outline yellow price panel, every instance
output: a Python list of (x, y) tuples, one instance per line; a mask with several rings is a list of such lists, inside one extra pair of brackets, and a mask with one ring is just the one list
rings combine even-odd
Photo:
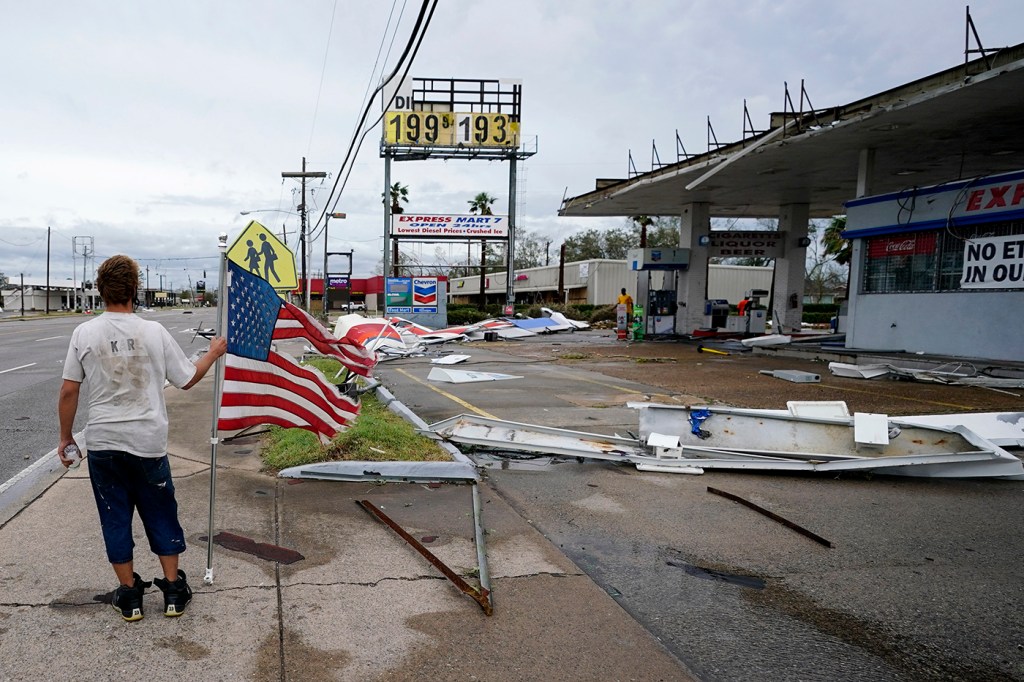
[(494, 147), (518, 147), (519, 141), (519, 122), (513, 122), (511, 115), (500, 113), (456, 113), (455, 139), (456, 145), (469, 146)]
[(390, 111), (385, 114), (384, 142), (388, 145), (436, 146), (454, 146), (455, 114), (442, 112), (406, 111)]

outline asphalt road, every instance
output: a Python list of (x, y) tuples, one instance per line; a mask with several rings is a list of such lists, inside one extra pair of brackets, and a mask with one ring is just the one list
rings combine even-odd
[[(641, 473), (629, 466), (548, 459), (484, 459), (491, 485), (681, 661), (704, 680), (1024, 680), (1024, 582), (1021, 571), (1024, 482), (712, 473), (696, 476)], [(426, 381), (430, 359), (418, 358), (382, 363), (376, 373), (394, 394), (429, 423), (465, 412), (483, 411), (498, 418), (609, 434), (636, 430), (636, 415), (623, 404), (649, 396), (658, 402), (689, 393), (711, 398), (712, 384), (691, 391), (686, 377), (701, 381), (701, 373), (667, 365), (649, 370), (675, 374), (676, 390), (615, 377), (613, 363), (631, 362), (602, 355), (591, 363), (567, 364), (547, 348), (555, 341), (562, 356), (582, 356), (575, 340), (547, 337), (514, 346), (480, 343), (457, 349), (473, 357), (460, 368), (517, 375), (522, 379), (459, 385)], [(827, 548), (737, 503), (707, 492), (709, 486), (737, 494), (824, 536), (834, 545)], [(888, 410), (893, 415), (912, 402), (893, 398)], [(789, 386), (768, 382), (783, 402)], [(975, 394), (960, 392), (944, 399), (951, 404)], [(932, 410), (944, 395), (926, 394)]]
[[(23, 320), (17, 319), (8, 311), (0, 322), (0, 484), (8, 480), (40, 458), (54, 450), (58, 440), (56, 405), (64, 363), (72, 331), (85, 320), (80, 316), (35, 317)], [(205, 327), (213, 327), (213, 312), (198, 309), (193, 313), (184, 315), (182, 310), (171, 310), (141, 314), (165, 325), (188, 355), (207, 346), (201, 337), (193, 341), (193, 334), (185, 331), (200, 322)], [(86, 415), (83, 408), (78, 415), (75, 426), (76, 433), (84, 427)]]

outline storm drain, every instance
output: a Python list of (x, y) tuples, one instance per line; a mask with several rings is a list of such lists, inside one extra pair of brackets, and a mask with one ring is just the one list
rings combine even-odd
[[(214, 543), (227, 549), (252, 555), (265, 560), (287, 565), (305, 559), (304, 555), (294, 550), (265, 543), (259, 543), (249, 538), (231, 533), (221, 532), (214, 536)], [(207, 541), (208, 536), (201, 536), (200, 541)]]

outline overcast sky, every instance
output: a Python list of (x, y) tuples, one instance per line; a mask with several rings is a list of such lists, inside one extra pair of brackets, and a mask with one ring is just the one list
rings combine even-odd
[[(187, 285), (188, 278), (215, 280), (217, 234), (225, 230), (232, 242), (248, 222), (240, 210), (294, 211), (299, 201), (297, 180), (282, 180), (281, 171), (298, 171), (305, 155), (309, 170), (329, 173), (326, 185), (314, 180), (310, 202), (317, 215), (338, 172), (371, 81), (391, 70), (407, 39), (420, 3), (406, 5), (389, 58), (384, 62), (399, 11), (388, 2), (343, 0), (181, 2), (52, 0), (42, 4), (4, 0), (0, 40), (4, 92), (0, 96), (0, 273), (41, 277), (46, 275), (46, 227), (52, 227), (51, 280), (71, 277), (72, 237), (93, 236), (97, 259), (124, 252), (149, 268), (151, 286)], [(592, 0), (441, 0), (409, 76), (482, 79), (515, 78), (523, 82), (523, 136), (537, 139), (538, 153), (520, 167), (519, 226), (556, 244), (577, 230), (621, 226), (622, 219), (569, 219), (556, 216), (562, 198), (590, 191), (596, 178), (625, 178), (630, 148), (639, 171), (650, 170), (651, 140), (655, 138), (662, 163), (675, 161), (675, 130), (690, 153), (706, 152), (705, 117), (709, 115), (720, 143), (740, 139), (744, 98), (757, 128), (767, 127), (768, 114), (783, 109), (783, 81), (798, 93), (802, 78), (815, 108), (844, 104), (963, 62), (965, 4), (950, 0), (823, 2), (819, 0), (637, 0), (629, 3)], [(508, 212), (508, 164), (483, 161), (424, 161), (393, 164), (392, 179), (409, 187), (409, 212), (466, 213), (468, 200), (482, 190), (499, 197), (494, 213)], [(379, 264), (383, 240), (381, 194), (384, 190), (379, 128), (368, 135), (339, 205), (349, 218), (331, 222), (330, 251), (354, 250), (354, 275), (370, 275)], [(973, 0), (970, 9), (985, 48), (1024, 42), (1024, 4), (1018, 0)], [(279, 234), (284, 224), (293, 245), (299, 220), (286, 212), (253, 215)], [(318, 271), (324, 243), (314, 244)]]

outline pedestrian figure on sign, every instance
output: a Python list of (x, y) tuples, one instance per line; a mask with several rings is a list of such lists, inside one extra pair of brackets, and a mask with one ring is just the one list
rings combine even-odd
[(276, 281), (280, 283), (280, 278), (275, 269), (274, 262), (278, 257), (272, 245), (267, 239), (266, 234), (260, 232), (259, 237), (262, 243), (260, 253), (263, 258), (264, 269), (263, 278), (270, 282), (269, 275), (272, 272)]
[(259, 252), (256, 251), (252, 240), (247, 240), (248, 252), (247, 250), (246, 260), (248, 264), (249, 272), (259, 276), (260, 272), (259, 265), (260, 257)]

